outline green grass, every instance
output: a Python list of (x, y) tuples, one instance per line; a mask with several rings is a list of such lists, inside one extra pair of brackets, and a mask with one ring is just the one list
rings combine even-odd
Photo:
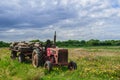
[(17, 59), (15, 60), (11, 60), (9, 56), (10, 56), (10, 50), (9, 52), (8, 48), (0, 48), (0, 80), (120, 80), (120, 47), (87, 47), (83, 48), (68, 48), (69, 52), (69, 61), (72, 60), (76, 62), (78, 66), (77, 70), (73, 71), (68, 70), (67, 67), (54, 67), (52, 71), (50, 73), (46, 71), (43, 67), (35, 68), (32, 66), (31, 62), (28, 61), (24, 63), (19, 63)]

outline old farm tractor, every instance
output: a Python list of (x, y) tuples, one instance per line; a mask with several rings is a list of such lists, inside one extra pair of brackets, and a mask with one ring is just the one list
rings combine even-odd
[(45, 65), (43, 66), (50, 71), (51, 70), (53, 66), (68, 66), (68, 69), (73, 70), (77, 69), (77, 65), (76, 63), (72, 61), (68, 62), (68, 49), (61, 48), (57, 48), (56, 45), (56, 32), (55, 32), (54, 36), (54, 40), (53, 44), (50, 40), (47, 40), (45, 46), (44, 46), (40, 43), (39, 42), (33, 43), (19, 42), (15, 42), (10, 45), (11, 54), (11, 58), (14, 59), (18, 57), (18, 61), (20, 62), (24, 62), (27, 57), (32, 60), (32, 63), (34, 67), (37, 67)]

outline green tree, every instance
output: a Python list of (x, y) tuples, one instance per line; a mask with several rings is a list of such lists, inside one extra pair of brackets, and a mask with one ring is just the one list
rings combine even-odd
[(92, 40), (87, 41), (87, 45), (90, 46), (99, 46), (100, 41), (98, 40), (90, 39)]

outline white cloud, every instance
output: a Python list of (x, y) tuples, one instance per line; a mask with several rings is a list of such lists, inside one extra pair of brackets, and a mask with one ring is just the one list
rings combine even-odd
[(11, 32), (9, 33), (14, 32), (15, 32), (15, 29), (11, 29), (9, 30), (5, 31), (7, 32)]

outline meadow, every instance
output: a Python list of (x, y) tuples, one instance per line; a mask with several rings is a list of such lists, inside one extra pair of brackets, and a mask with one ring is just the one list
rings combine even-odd
[(109, 47), (110, 46), (105, 47), (101, 46), (103, 47), (90, 47), (72, 48), (68, 48), (69, 52), (69, 61), (73, 60), (74, 61), (77, 63), (77, 70), (71, 71), (66, 68), (68, 67), (54, 67), (52, 71), (50, 73), (46, 71), (43, 67), (34, 68), (31, 63), (31, 61), (27, 61), (24, 63), (19, 63), (17, 59), (16, 60), (12, 60), (10, 57), (10, 52), (8, 48), (0, 48), (0, 80), (120, 80), (120, 48), (119, 46)]

